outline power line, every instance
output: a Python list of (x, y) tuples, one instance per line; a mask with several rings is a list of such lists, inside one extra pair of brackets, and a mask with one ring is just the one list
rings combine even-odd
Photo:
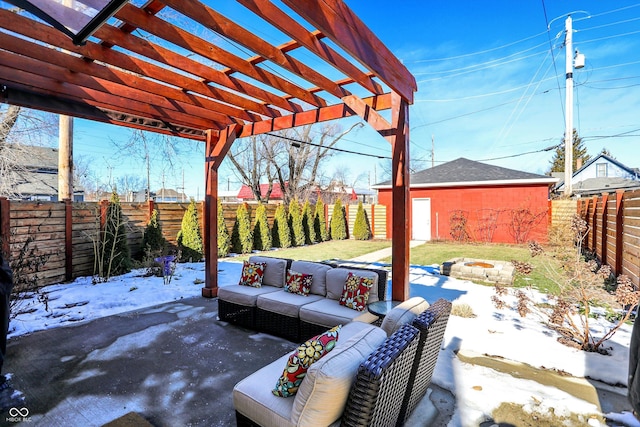
[(365, 153), (348, 150), (323, 145), (301, 140), (268, 132), (265, 134), (275, 137), (290, 141), (296, 143), (300, 144), (304, 144), (313, 146), (351, 154), (377, 158), (380, 159), (387, 159), (391, 160), (392, 158), (388, 156), (384, 156)]

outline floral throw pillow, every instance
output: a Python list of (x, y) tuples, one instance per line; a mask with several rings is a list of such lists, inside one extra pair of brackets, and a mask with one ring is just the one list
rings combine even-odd
[(287, 280), (285, 285), (284, 290), (288, 292), (305, 296), (309, 296), (308, 295), (310, 291), (313, 277), (311, 274), (300, 273), (293, 271), (287, 271)]
[(334, 348), (338, 339), (339, 331), (342, 325), (339, 325), (323, 333), (310, 339), (298, 347), (298, 349), (291, 354), (282, 375), (278, 380), (275, 387), (272, 391), (273, 394), (280, 397), (289, 397), (295, 395), (311, 364), (318, 360)]
[(374, 283), (374, 279), (362, 277), (349, 273), (343, 289), (343, 292), (339, 301), (340, 304), (349, 308), (359, 311), (364, 311), (369, 296), (370, 290)]
[(261, 287), (265, 268), (267, 263), (244, 261), (242, 272), (240, 280), (239, 285), (255, 287)]

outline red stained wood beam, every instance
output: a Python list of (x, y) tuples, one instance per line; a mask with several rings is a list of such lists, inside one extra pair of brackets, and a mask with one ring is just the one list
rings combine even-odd
[(417, 88), (416, 80), (409, 71), (352, 11), (342, 0), (282, 0), (285, 4), (313, 25), (324, 34), (366, 67), (374, 72), (384, 82), (409, 103), (413, 103), (413, 96)]
[[(287, 94), (315, 106), (323, 106), (327, 104), (325, 100), (290, 82), (233, 54), (186, 31), (176, 27), (154, 16), (149, 16), (134, 6), (127, 4), (116, 14), (117, 18), (136, 26), (141, 29), (174, 44), (234, 70)], [(295, 103), (291, 103), (290, 109), (296, 110)]]
[[(347, 90), (339, 86), (318, 71), (275, 47), (264, 40), (225, 17), (213, 9), (196, 0), (162, 0), (165, 4), (216, 32), (238, 43), (306, 80), (322, 88), (329, 93), (339, 98), (351, 94)], [(313, 104), (320, 107), (320, 104)]]
[[(330, 106), (311, 110), (244, 125), (238, 137), (244, 137), (292, 128), (293, 127), (301, 126), (358, 115), (355, 111), (345, 104), (337, 104)], [(379, 111), (386, 110), (391, 108), (391, 93), (379, 96), (375, 96), (362, 99), (361, 102), (365, 105)]]
[(126, 34), (111, 26), (105, 25), (94, 34), (103, 39), (108, 39), (112, 43), (130, 51), (204, 79), (203, 83), (212, 82), (232, 90), (233, 92), (221, 88), (211, 87), (216, 94), (215, 99), (234, 105), (246, 110), (270, 117), (276, 117), (281, 115), (280, 111), (270, 107), (264, 103), (260, 103), (239, 95), (235, 92), (244, 92), (256, 98), (276, 102), (279, 107), (287, 109), (291, 108), (288, 102), (248, 83), (241, 83), (221, 72), (192, 59), (176, 53), (168, 49), (131, 34)]
[[(113, 81), (115, 75), (120, 80), (127, 80), (136, 79), (135, 83), (126, 82), (140, 89), (165, 96), (170, 96), (185, 102), (193, 102), (198, 100), (176, 88), (186, 89), (208, 97), (199, 101), (208, 103), (206, 108), (227, 115), (250, 121), (259, 120), (263, 118), (233, 106), (214, 101), (219, 92), (213, 88), (199, 81), (165, 69), (161, 67), (110, 49), (106, 49), (96, 44), (88, 42), (85, 46), (76, 46), (64, 35), (50, 27), (35, 22), (0, 8), (0, 27), (5, 28), (34, 39), (43, 41), (49, 45), (59, 47), (67, 51), (76, 53), (86, 58), (93, 58), (101, 64), (88, 62), (68, 54), (49, 49), (44, 52), (52, 59), (42, 59), (46, 62), (53, 62), (71, 69), (91, 75), (96, 75)], [(17, 46), (21, 43), (30, 43), (30, 48), (22, 51), (27, 55), (39, 57), (33, 52), (39, 46), (5, 34), (4, 38), (12, 37), (12, 41), (5, 45), (9, 50)], [(118, 70), (119, 68), (129, 71), (135, 75)], [(113, 65), (113, 67), (106, 67), (102, 63)], [(164, 82), (170, 85), (162, 84), (158, 82)], [(40, 49), (48, 49), (41, 46)]]
[(35, 91), (45, 95), (69, 99), (78, 103), (90, 105), (102, 109), (122, 112), (134, 116), (144, 117), (169, 123), (173, 123), (198, 129), (205, 129), (214, 127), (216, 122), (165, 108), (148, 104), (143, 100), (135, 101), (130, 99), (125, 100), (127, 107), (123, 107), (123, 98), (111, 94), (80, 86), (22, 71), (10, 67), (0, 66), (0, 81), (17, 83), (31, 88)]
[(410, 210), (410, 197), (409, 144), (409, 104), (398, 95), (393, 94), (393, 112), (392, 125), (394, 129), (393, 134), (385, 137), (392, 145), (392, 249), (392, 299), (402, 301), (409, 299), (409, 282), (410, 234), (408, 214)]
[(322, 42), (318, 37), (318, 32), (314, 33), (309, 31), (268, 0), (237, 0), (243, 5), (270, 23), (316, 55), (339, 70), (372, 93), (380, 95), (384, 92), (381, 86), (365, 73), (329, 46)]
[(216, 297), (218, 289), (218, 278), (217, 221), (218, 189), (218, 168), (226, 155), (230, 147), (237, 137), (242, 127), (236, 125), (232, 125), (219, 132), (208, 131), (205, 146), (205, 190), (204, 221), (205, 273), (205, 286), (202, 290), (202, 296), (209, 298)]

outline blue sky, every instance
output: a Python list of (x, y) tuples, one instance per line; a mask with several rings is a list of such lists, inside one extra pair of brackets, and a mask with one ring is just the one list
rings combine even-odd
[[(506, 0), (445, 2), (428, 1), (346, 0), (348, 4), (414, 75), (418, 83), (418, 91), (410, 111), (411, 157), (422, 160), (425, 168), (432, 164), (432, 137), (434, 152), (433, 165), (463, 157), (496, 165), (542, 174), (548, 170), (552, 152), (543, 149), (560, 143), (564, 132), (565, 58), (563, 45), (565, 16), (572, 13), (574, 47), (586, 56), (586, 67), (574, 71), (574, 126), (583, 138), (589, 154), (596, 155), (605, 147), (620, 161), (631, 167), (640, 167), (639, 145), (640, 131), (640, 2), (628, 1), (613, 2), (560, 0), (520, 1)], [(144, 165), (115, 154), (110, 139), (127, 140), (129, 130), (77, 120), (74, 151), (77, 156), (94, 157), (92, 167), (97, 170), (98, 178), (106, 182), (109, 175), (144, 175)], [(333, 158), (325, 173), (345, 168), (354, 181), (359, 175), (358, 186), (365, 187), (383, 179), (380, 161), (370, 157), (340, 154)], [(165, 174), (166, 187), (182, 187), (182, 169), (186, 170), (186, 185), (189, 196), (203, 196), (204, 182), (201, 145), (177, 167), (175, 175)], [(389, 155), (389, 144), (374, 132), (365, 129), (352, 132), (337, 147), (371, 154)], [(224, 2), (229, 15), (243, 12), (236, 2)], [(161, 167), (156, 169), (153, 189), (160, 186)], [(226, 176), (223, 171), (220, 189), (226, 189)], [(236, 178), (228, 173), (232, 189)]]

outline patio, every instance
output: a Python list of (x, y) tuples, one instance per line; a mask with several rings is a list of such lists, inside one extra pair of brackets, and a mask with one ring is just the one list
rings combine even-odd
[[(154, 426), (235, 426), (235, 416), (230, 393), (236, 382), (285, 353), (293, 350), (297, 344), (270, 335), (258, 333), (216, 320), (218, 300), (196, 297), (102, 318), (74, 326), (46, 330), (12, 339), (9, 344), (6, 371), (14, 373), (14, 384), (26, 394), (29, 425), (53, 427), (84, 426), (101, 426), (132, 412), (139, 415), (138, 423), (117, 425), (147, 426), (142, 417)], [(454, 402), (451, 394), (436, 387), (434, 392), (441, 407), (441, 414), (434, 425), (446, 425), (446, 419), (452, 415)], [(420, 420), (428, 419), (424, 416), (415, 417)]]

